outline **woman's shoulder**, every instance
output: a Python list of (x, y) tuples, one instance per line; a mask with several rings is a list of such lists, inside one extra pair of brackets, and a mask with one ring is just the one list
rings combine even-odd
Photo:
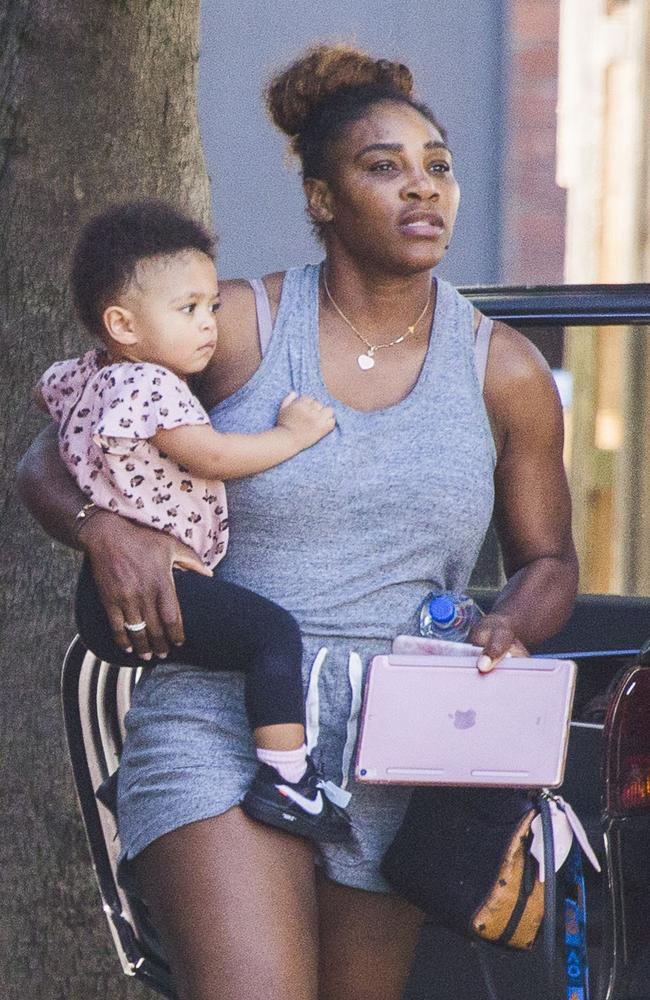
[[(221, 301), (218, 313), (219, 341), (218, 353), (222, 355), (228, 350), (233, 342), (241, 343), (242, 339), (251, 338), (257, 331), (256, 295), (253, 286), (248, 279), (226, 279), (219, 283)], [(268, 296), (273, 319), (278, 307), (286, 272), (276, 272), (264, 276), (261, 280)]]
[(546, 423), (555, 424), (561, 413), (561, 405), (552, 372), (539, 350), (523, 334), (504, 323), (497, 321), (493, 326), (488, 357), (485, 385), (485, 402), (493, 422), (496, 426), (502, 439), (514, 430), (523, 430)]
[[(552, 374), (543, 356), (528, 338), (512, 327), (501, 321), (494, 321), (489, 336), (488, 355), (485, 382), (486, 401), (490, 396), (496, 401), (503, 401), (510, 392), (525, 390), (527, 385), (537, 383), (555, 386)], [(474, 337), (478, 333), (481, 321), (486, 318), (452, 283), (437, 278), (438, 292), (443, 294), (447, 302), (455, 301), (461, 305), (463, 318), (470, 321)]]
[[(240, 322), (248, 318), (256, 319), (255, 298), (253, 287), (250, 281), (246, 279), (225, 279), (219, 283), (221, 302), (219, 313), (219, 321), (229, 323), (232, 319)], [(273, 314), (277, 311), (286, 272), (278, 271), (263, 276), (261, 280), (267, 293)]]
[(517, 387), (521, 388), (529, 380), (553, 381), (550, 368), (540, 352), (529, 339), (517, 330), (502, 321), (495, 321), (493, 325), (488, 360), (487, 378), (498, 387), (502, 385), (507, 388), (513, 389)]
[[(220, 282), (221, 304), (217, 315), (218, 337), (217, 347), (209, 364), (196, 384), (196, 389), (203, 404), (209, 409), (239, 389), (252, 377), (262, 361), (260, 347), (255, 293), (249, 280), (241, 279), (227, 279)], [(286, 272), (275, 272), (264, 276), (261, 280), (268, 296), (272, 319), (275, 320)]]
[[(202, 403), (208, 410), (243, 386), (255, 373), (262, 362), (255, 293), (250, 282), (242, 278), (229, 278), (218, 283), (222, 301), (217, 316), (217, 326), (219, 333), (216, 349), (200, 379), (195, 380), (196, 390)], [(266, 274), (261, 280), (268, 296), (273, 322), (277, 313), (286, 271), (276, 271), (271, 274)]]

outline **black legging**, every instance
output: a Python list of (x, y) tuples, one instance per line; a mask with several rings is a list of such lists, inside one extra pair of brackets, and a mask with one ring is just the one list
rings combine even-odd
[[(171, 660), (209, 670), (240, 671), (245, 674), (245, 703), (252, 728), (283, 723), (304, 723), (304, 704), (301, 672), (302, 644), (297, 623), (288, 612), (271, 601), (247, 589), (214, 577), (210, 578), (194, 572), (175, 569), (174, 576), (186, 640), (182, 647), (175, 647), (170, 653)], [(115, 644), (89, 563), (84, 560), (77, 588), (75, 607), (77, 623), (82, 640), (95, 655), (108, 662), (132, 667), (153, 666), (159, 660), (143, 661), (134, 654), (127, 654)]]

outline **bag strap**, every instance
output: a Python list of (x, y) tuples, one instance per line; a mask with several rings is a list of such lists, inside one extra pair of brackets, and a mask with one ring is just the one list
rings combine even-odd
[(257, 278), (255, 279), (250, 279), (250, 284), (254, 293), (255, 300), (260, 351), (262, 358), (264, 358), (270, 342), (273, 327), (272, 315), (268, 293), (262, 279)]
[(586, 899), (581, 847), (576, 838), (574, 838), (565, 869), (567, 881), (564, 904), (564, 938), (565, 954), (564, 959), (566, 979), (566, 997), (570, 1000), (574, 997), (589, 999), (588, 958), (586, 932)]
[(542, 827), (544, 854), (544, 909), (543, 932), (543, 951), (549, 983), (549, 997), (553, 996), (553, 984), (555, 965), (556, 917), (556, 882), (554, 841), (551, 811), (547, 794), (544, 789), (535, 797), (540, 812)]

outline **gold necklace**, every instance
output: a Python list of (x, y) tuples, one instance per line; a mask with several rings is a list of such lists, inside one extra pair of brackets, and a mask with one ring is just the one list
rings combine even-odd
[(340, 308), (333, 298), (329, 289), (324, 271), (323, 272), (323, 280), (325, 291), (330, 302), (340, 317), (368, 350), (358, 356), (357, 361), (360, 368), (365, 371), (372, 369), (375, 365), (374, 355), (378, 350), (391, 347), (401, 343), (414, 333), (417, 327), (424, 317), (430, 305), (432, 292), (432, 284), (429, 290), (424, 308), (414, 323), (408, 326), (406, 333), (388, 343), (378, 344), (371, 344), (366, 338), (353, 324)]

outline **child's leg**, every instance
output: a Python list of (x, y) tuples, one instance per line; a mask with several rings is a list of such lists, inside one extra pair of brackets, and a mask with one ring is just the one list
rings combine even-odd
[(182, 660), (210, 669), (238, 669), (245, 674), (246, 707), (257, 745), (257, 756), (261, 763), (254, 780), (242, 802), (242, 808), (253, 818), (290, 832), (323, 841), (345, 840), (350, 836), (350, 822), (346, 813), (328, 799), (321, 776), (306, 754), (302, 673), (302, 643), (297, 622), (287, 611), (258, 594), (234, 584), (187, 571), (174, 570), (174, 576), (183, 618), (186, 641), (181, 651)]
[[(173, 660), (210, 670), (237, 670), (245, 673), (246, 708), (256, 740), (260, 769), (241, 806), (255, 819), (316, 840), (344, 840), (350, 836), (349, 817), (325, 796), (320, 775), (306, 755), (303, 690), (301, 672), (302, 644), (297, 623), (288, 612), (258, 594), (228, 582), (187, 571), (173, 571), (187, 641), (169, 654)], [(89, 564), (85, 561), (77, 589), (76, 607), (77, 621), (82, 639), (94, 653), (108, 662), (137, 667), (143, 663), (137, 656), (124, 653), (114, 642)]]
[[(290, 781), (305, 770), (304, 702), (301, 672), (302, 644), (297, 623), (287, 611), (256, 593), (228, 582), (187, 571), (175, 570), (174, 575), (186, 639), (186, 643), (170, 652), (172, 660), (211, 670), (236, 670), (246, 674), (246, 707), (258, 748), (269, 752), (261, 758), (274, 766), (284, 763), (289, 767), (285, 776)], [(136, 667), (144, 664), (135, 654), (127, 654), (116, 645), (89, 564), (85, 560), (78, 585), (76, 600), (76, 617), (82, 639), (94, 653), (108, 662)], [(273, 753), (292, 754), (292, 757), (274, 758)]]
[[(286, 724), (299, 728), (304, 738), (304, 707), (301, 671), (302, 645), (298, 625), (288, 612), (260, 595), (231, 583), (189, 571), (173, 570), (186, 638), (185, 644), (170, 651), (170, 660), (209, 670), (242, 672), (247, 675), (246, 706), (252, 727), (260, 732), (262, 743), (268, 740), (267, 729)], [(133, 654), (127, 654), (116, 645), (89, 564), (84, 561), (76, 594), (76, 617), (82, 639), (101, 659), (128, 666), (143, 666), (143, 661)]]
[(256, 593), (232, 583), (190, 572), (174, 570), (176, 587), (183, 618), (186, 641), (180, 652), (179, 660), (209, 669), (238, 670), (246, 675), (245, 693), (247, 714), (253, 731), (260, 760), (276, 768), (286, 780), (297, 781), (306, 769), (303, 689), (301, 672), (302, 643), (297, 622), (285, 609)]

